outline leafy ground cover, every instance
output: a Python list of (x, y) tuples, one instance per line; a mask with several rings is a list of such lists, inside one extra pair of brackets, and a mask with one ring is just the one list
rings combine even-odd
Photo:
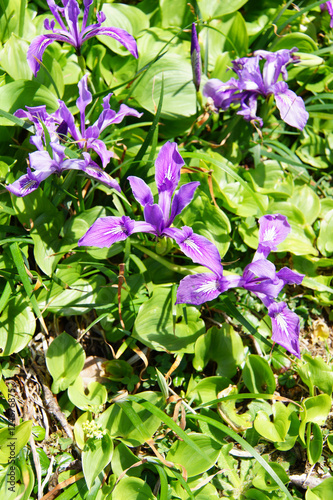
[(269, 0), (152, 0), (116, 2), (3, 0), (0, 7), (0, 173), (1, 179), (0, 252), (0, 494), (6, 499), (165, 500), (182, 499), (331, 500), (333, 488), (332, 256), (333, 252), (332, 121), (332, 2)]

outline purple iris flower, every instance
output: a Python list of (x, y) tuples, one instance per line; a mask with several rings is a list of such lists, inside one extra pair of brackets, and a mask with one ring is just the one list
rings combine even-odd
[(330, 16), (331, 20), (330, 21), (330, 28), (333, 28), (333, 4), (331, 0), (321, 4), (320, 7), (322, 11), (327, 9)]
[[(213, 272), (187, 276), (181, 280), (178, 290), (176, 303), (189, 303), (197, 305), (216, 298), (222, 293), (230, 288), (241, 287), (250, 291), (260, 298), (268, 309), (268, 313), (272, 320), (272, 339), (299, 357), (300, 355), (298, 344), (299, 330), (299, 320), (297, 315), (288, 309), (285, 303), (276, 303), (275, 300), (282, 289), (287, 284), (300, 284), (304, 276), (286, 267), (277, 272), (274, 265), (266, 259), (271, 250), (276, 250), (276, 246), (284, 240), (290, 230), (286, 217), (278, 214), (264, 216), (259, 219), (260, 228), (259, 233), (259, 246), (252, 262), (245, 268), (242, 276), (223, 276), (222, 265), (219, 270), (210, 268)], [(207, 267), (205, 260), (197, 262)]]
[(201, 63), (200, 48), (197, 35), (196, 27), (195, 23), (192, 23), (191, 49), (191, 58), (193, 78), (193, 82), (195, 86), (197, 92), (199, 91), (201, 79), (202, 65)]
[(45, 150), (33, 152), (29, 154), (29, 160), (30, 166), (27, 170), (27, 174), (22, 176), (12, 184), (6, 186), (7, 190), (19, 197), (25, 196), (31, 193), (37, 189), (42, 181), (54, 173), (61, 175), (66, 170), (79, 170), (83, 172), (89, 177), (94, 179), (108, 186), (120, 191), (118, 183), (113, 179), (101, 168), (97, 164), (91, 160), (89, 153), (82, 153), (83, 158), (77, 159), (66, 159), (65, 146), (55, 142), (49, 142), (52, 152), (52, 156)]
[[(129, 33), (122, 29), (113, 27), (101, 27), (101, 25), (106, 19), (104, 12), (97, 12), (97, 24), (87, 25), (89, 10), (94, 0), (83, 0), (84, 10), (82, 24), (80, 29), (78, 21), (80, 14), (80, 8), (76, 0), (62, 0), (63, 7), (57, 6), (54, 0), (47, 0), (48, 5), (55, 19), (50, 22), (47, 18), (44, 23), (44, 29), (53, 31), (51, 34), (39, 35), (32, 42), (28, 50), (27, 57), (29, 65), (35, 77), (40, 68), (40, 65), (45, 49), (54, 41), (66, 42), (73, 46), (79, 55), (81, 47), (85, 41), (95, 36), (105, 35), (113, 38), (120, 42), (134, 57), (138, 58), (137, 46), (135, 40)], [(55, 28), (55, 20), (59, 24), (60, 28)]]
[(155, 203), (151, 189), (142, 179), (134, 176), (128, 177), (134, 197), (143, 208), (145, 221), (135, 221), (126, 216), (119, 217), (111, 216), (97, 219), (84, 236), (79, 240), (78, 245), (96, 246), (101, 248), (110, 247), (113, 243), (124, 240), (132, 234), (140, 232), (149, 233), (159, 237), (167, 236), (175, 240), (184, 254), (191, 258), (195, 262), (199, 263), (204, 260), (208, 268), (217, 273), (221, 267), (219, 252), (214, 244), (204, 237), (194, 233), (190, 227), (183, 226), (182, 229), (171, 227), (174, 220), (191, 201), (199, 182), (191, 182), (183, 185), (176, 191), (180, 178), (180, 172), (184, 162), (178, 151), (176, 143), (167, 142), (161, 149), (155, 163), (155, 180), (158, 192), (158, 203)]
[[(298, 60), (293, 55), (297, 48), (291, 50), (283, 49), (276, 52), (271, 52), (260, 50), (254, 52), (254, 56), (249, 58), (244, 57), (233, 61), (233, 69), (239, 79), (232, 78), (225, 83), (217, 79), (212, 79), (207, 82), (202, 93), (213, 101), (215, 108), (225, 110), (233, 103), (240, 103), (240, 108), (236, 113), (242, 115), (246, 121), (256, 120), (262, 127), (263, 121), (257, 114), (257, 100), (260, 94), (266, 97), (274, 95), (277, 107), (280, 112), (281, 119), (302, 131), (309, 117), (302, 99), (289, 89), (286, 82), (287, 76), (286, 66), (292, 61)], [(266, 61), (261, 72), (260, 65), (261, 58)], [(283, 80), (278, 81), (280, 74)]]
[(98, 119), (94, 124), (86, 128), (85, 123), (85, 112), (87, 105), (92, 102), (92, 95), (88, 89), (87, 82), (88, 75), (85, 75), (80, 81), (78, 85), (79, 89), (79, 97), (76, 102), (78, 108), (80, 112), (80, 129), (76, 127), (73, 116), (63, 101), (59, 100), (59, 108), (55, 114), (58, 122), (63, 124), (70, 133), (72, 137), (82, 149), (92, 149), (98, 154), (102, 162), (104, 168), (109, 163), (110, 159), (114, 154), (106, 148), (105, 144), (102, 140), (98, 139), (102, 132), (109, 126), (113, 124), (118, 124), (127, 116), (133, 116), (140, 118), (142, 114), (122, 103), (117, 113), (111, 109), (109, 104), (111, 93), (104, 97), (103, 102), (103, 110)]

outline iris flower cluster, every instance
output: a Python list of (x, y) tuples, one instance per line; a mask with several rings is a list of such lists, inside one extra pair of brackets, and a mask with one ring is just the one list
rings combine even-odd
[(213, 272), (186, 276), (180, 283), (177, 294), (177, 303), (188, 303), (198, 305), (216, 298), (222, 293), (232, 288), (241, 287), (254, 293), (263, 303), (267, 308), (272, 321), (272, 340), (281, 345), (296, 356), (300, 358), (299, 341), (300, 322), (297, 314), (289, 310), (285, 302), (276, 302), (276, 298), (286, 284), (300, 284), (305, 276), (285, 267), (277, 272), (273, 263), (266, 259), (271, 251), (277, 251), (277, 245), (283, 241), (290, 231), (290, 226), (285, 216), (278, 214), (273, 215), (265, 215), (259, 219), (259, 245), (251, 263), (246, 266), (242, 276), (235, 275), (223, 276), (223, 269), (220, 260), (214, 262), (214, 266), (203, 258), (198, 262)]
[[(97, 121), (86, 129), (86, 121), (85, 112), (87, 105), (92, 102), (92, 95), (88, 89), (86, 75), (79, 81), (79, 97), (76, 102), (80, 115), (80, 128), (76, 127), (74, 118), (64, 102), (59, 100), (59, 108), (55, 113), (49, 114), (46, 110), (46, 106), (26, 107), (26, 110), (20, 109), (15, 112), (15, 116), (31, 121), (35, 128), (35, 134), (30, 138), (30, 142), (39, 150), (29, 154), (29, 166), (26, 174), (22, 176), (12, 184), (6, 186), (7, 190), (20, 197), (26, 196), (36, 190), (42, 181), (54, 173), (60, 175), (67, 170), (78, 170), (107, 186), (120, 192), (120, 185), (95, 162), (91, 158), (87, 150), (93, 150), (100, 158), (104, 168), (114, 154), (107, 149), (103, 141), (99, 139), (100, 134), (110, 125), (120, 123), (125, 116), (141, 117), (141, 113), (121, 103), (118, 113), (111, 109), (109, 101), (112, 94), (107, 95), (103, 100), (103, 109)], [(80, 158), (74, 159), (67, 157), (64, 143), (74, 141), (82, 151)], [(50, 140), (49, 145), (45, 133), (47, 129)]]
[[(242, 115), (246, 121), (257, 121), (261, 127), (264, 121), (257, 114), (258, 97), (262, 95), (266, 98), (273, 95), (282, 120), (291, 126), (303, 130), (309, 116), (305, 108), (303, 100), (288, 88), (286, 81), (287, 77), (287, 71), (286, 67), (291, 61), (298, 61), (294, 54), (298, 49), (294, 48), (290, 50), (284, 49), (273, 52), (261, 50), (255, 51), (253, 57), (245, 57), (233, 61), (233, 69), (239, 79), (233, 78), (226, 82), (216, 79), (212, 79), (207, 82), (203, 90), (203, 94), (212, 100), (216, 109), (227, 110), (232, 103), (239, 103), (240, 107), (236, 114)], [(260, 60), (266, 60), (261, 71)]]
[[(45, 49), (54, 41), (65, 42), (73, 46), (79, 56), (81, 47), (85, 41), (95, 36), (105, 35), (115, 39), (121, 43), (134, 57), (138, 58), (137, 46), (134, 38), (129, 33), (122, 29), (113, 27), (101, 27), (101, 25), (106, 19), (104, 12), (97, 12), (97, 24), (87, 25), (90, 7), (93, 3), (93, 0), (83, 0), (84, 10), (82, 24), (80, 29), (78, 20), (80, 15), (80, 8), (76, 0), (62, 0), (63, 7), (57, 6), (54, 0), (46, 0), (54, 19), (50, 22), (47, 18), (44, 23), (44, 28), (51, 31), (52, 33), (37, 36), (32, 42), (28, 50), (27, 57), (28, 63), (35, 77), (38, 73)], [(55, 28), (57, 22), (60, 28)]]

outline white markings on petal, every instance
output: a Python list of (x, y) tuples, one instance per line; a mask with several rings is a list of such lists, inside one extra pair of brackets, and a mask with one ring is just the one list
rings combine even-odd
[(110, 230), (103, 233), (105, 236), (110, 234), (114, 235), (122, 233), (123, 234), (125, 233), (126, 235), (125, 227), (122, 225), (115, 227)]
[(172, 175), (171, 164), (169, 164), (168, 169), (166, 173), (166, 177), (169, 181), (170, 180), (172, 179)]
[(268, 228), (264, 231), (263, 238), (263, 242), (269, 241), (273, 241), (275, 239), (277, 235), (277, 231), (275, 227), (273, 226)]
[(286, 335), (289, 339), (289, 337), (288, 325), (286, 319), (283, 315), (282, 313), (278, 313), (275, 317), (276, 323), (277, 321), (278, 326)]
[(189, 238), (188, 238), (184, 240), (183, 243), (184, 244), (191, 248), (193, 250), (199, 253), (199, 255), (202, 255), (202, 253), (199, 247), (194, 241)]
[(36, 186), (34, 185), (38, 185), (38, 182), (35, 180), (28, 180), (27, 182), (22, 185), (22, 192), (25, 193), (31, 189), (29, 188)]
[(205, 283), (198, 288), (197, 287), (196, 292), (200, 292), (207, 293), (218, 290), (219, 283), (217, 282), (219, 281), (214, 280), (214, 281), (206, 283)]

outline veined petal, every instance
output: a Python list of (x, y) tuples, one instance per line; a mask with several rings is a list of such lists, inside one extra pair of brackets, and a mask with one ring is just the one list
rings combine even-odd
[(114, 152), (107, 150), (105, 143), (101, 140), (97, 139), (88, 139), (86, 142), (86, 146), (88, 150), (93, 149), (99, 156), (102, 162), (103, 168), (105, 168), (108, 164), (110, 162), (110, 158), (114, 156)]
[(221, 263), (221, 258), (218, 250), (214, 244), (206, 238), (193, 232), (192, 228), (183, 225), (182, 230), (175, 228), (168, 228), (163, 231), (164, 234), (174, 239), (182, 251), (187, 257), (191, 258), (194, 263), (197, 263), (202, 265), (213, 271), (218, 276), (222, 276), (223, 272), (223, 267)]
[(82, 136), (84, 136), (85, 124), (85, 110), (88, 104), (92, 103), (92, 95), (88, 89), (87, 81), (88, 75), (86, 75), (79, 81), (78, 85), (79, 89), (79, 97), (76, 102), (78, 108), (80, 112), (81, 124), (81, 132)]
[(170, 218), (167, 225), (171, 225), (176, 216), (180, 214), (185, 207), (192, 201), (195, 191), (200, 183), (194, 181), (181, 186), (180, 189), (176, 192), (172, 201)]
[(50, 175), (52, 174), (52, 171), (48, 170), (33, 172), (28, 167), (27, 173), (21, 177), (13, 183), (9, 185), (5, 186), (8, 191), (19, 197), (23, 197), (31, 193), (37, 189), (42, 181), (46, 179)]
[(155, 162), (155, 179), (159, 195), (159, 205), (164, 215), (165, 221), (167, 221), (169, 217), (171, 198), (180, 180), (180, 172), (181, 168), (184, 164), (184, 161), (178, 151), (177, 143), (166, 142), (162, 147)]
[(303, 130), (307, 122), (309, 115), (305, 108), (304, 102), (301, 97), (297, 96), (294, 92), (287, 88), (283, 88), (282, 84), (286, 82), (279, 82), (275, 85), (274, 94), (275, 98), (277, 107), (280, 112), (281, 119), (291, 126), (300, 129), (298, 130)]
[(114, 110), (110, 109), (109, 101), (111, 94), (110, 94), (103, 99), (103, 108), (104, 108), (97, 121), (96, 124), (98, 127), (100, 133), (111, 124), (118, 124), (127, 116), (134, 116), (139, 118), (143, 115), (140, 113), (136, 110), (127, 106), (128, 105), (122, 104), (121, 105), (119, 110), (117, 114)]
[(215, 107), (218, 109), (226, 110), (235, 99), (236, 99), (235, 92), (239, 90), (238, 86), (239, 82), (235, 78), (231, 78), (228, 82), (222, 82), (218, 79), (213, 78), (208, 81), (205, 85), (203, 89), (203, 94), (204, 96), (212, 99)]
[(67, 107), (65, 103), (61, 100), (59, 100), (59, 108), (57, 112), (58, 114), (61, 118), (66, 124), (68, 128), (70, 133), (75, 141), (79, 141), (82, 137), (77, 128), (75, 124), (74, 118), (72, 114)]
[(138, 58), (137, 44), (133, 36), (126, 31), (122, 29), (113, 27), (96, 27), (91, 30), (92, 26), (88, 26), (82, 33), (82, 42), (86, 41), (86, 40), (95, 36), (99, 36), (103, 35), (111, 37), (115, 39), (119, 42), (136, 58)]
[(263, 126), (263, 120), (256, 115), (257, 109), (257, 103), (258, 93), (244, 92), (240, 99), (240, 108), (237, 112), (237, 114), (243, 116), (245, 120), (250, 121), (254, 120), (258, 122), (261, 127)]
[(266, 259), (261, 259), (253, 262), (247, 265), (244, 270), (243, 274), (243, 278), (247, 281), (258, 278), (266, 278), (274, 280), (276, 275), (276, 270), (274, 264)]
[(152, 205), (154, 204), (153, 196), (150, 188), (141, 178), (134, 176), (129, 176), (128, 179), (134, 196), (136, 200), (140, 203), (142, 207), (145, 207), (147, 204)]
[(76, 0), (67, 0), (64, 3), (64, 7), (63, 11), (68, 25), (69, 30), (75, 42), (74, 45), (75, 48), (79, 48), (82, 44), (80, 34), (80, 29), (78, 24), (78, 20), (80, 13), (80, 8)]
[(261, 217), (259, 220), (259, 244), (258, 249), (254, 256), (253, 261), (260, 259), (266, 259), (271, 251), (277, 251), (277, 246), (285, 240), (291, 229), (286, 216), (279, 214), (270, 214)]
[(133, 220), (126, 216), (118, 217), (109, 216), (97, 219), (82, 238), (78, 242), (78, 246), (95, 246), (100, 248), (109, 247), (115, 242), (122, 241), (132, 234), (135, 225)]
[(33, 73), (35, 77), (40, 69), (40, 63), (42, 59), (45, 49), (54, 41), (63, 41), (68, 43), (72, 42), (70, 38), (66, 36), (59, 34), (47, 34), (45, 35), (40, 35), (35, 38), (30, 45), (27, 52), (27, 61)]
[[(121, 189), (117, 181), (114, 179), (94, 162), (92, 160), (87, 164), (85, 163), (80, 169), (87, 175), (91, 178), (98, 181), (107, 186), (114, 189), (119, 192), (121, 192)], [(72, 160), (67, 160), (70, 161)]]
[(43, 150), (44, 151), (36, 151), (32, 153), (29, 154), (29, 159), (30, 167), (37, 171), (50, 171), (49, 175), (53, 173), (57, 168), (54, 161), (50, 156), (48, 152)]
[(297, 284), (297, 285), (301, 284), (305, 276), (304, 274), (301, 274), (288, 268), (289, 267), (285, 267), (276, 273), (276, 275), (279, 279), (283, 280), (285, 284)]
[(154, 227), (154, 232), (157, 236), (161, 236), (164, 228), (164, 223), (163, 214), (160, 207), (156, 204), (151, 204), (153, 205), (146, 204), (144, 208), (144, 217), (146, 222), (150, 224)]
[(187, 276), (181, 280), (178, 287), (176, 304), (180, 304), (185, 303), (197, 305), (203, 304), (204, 302), (212, 300), (218, 297), (221, 293), (218, 278), (215, 274), (205, 273), (193, 275)]
[(285, 302), (274, 303), (269, 306), (268, 313), (272, 321), (272, 340), (280, 345), (300, 359), (299, 337), (300, 327), (300, 320), (296, 313), (290, 311)]

